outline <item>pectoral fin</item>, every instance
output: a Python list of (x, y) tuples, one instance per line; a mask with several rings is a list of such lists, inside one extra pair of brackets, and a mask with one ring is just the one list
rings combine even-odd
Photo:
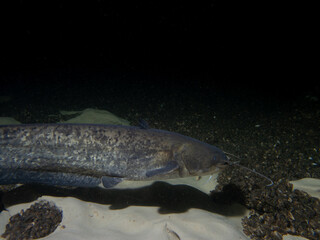
[(102, 180), (102, 183), (105, 188), (111, 188), (115, 186), (121, 182), (122, 180), (122, 178), (117, 177), (113, 177), (103, 176), (101, 180)]
[(178, 163), (174, 161), (171, 161), (169, 162), (164, 166), (160, 168), (155, 169), (147, 171), (146, 176), (148, 177), (152, 177), (156, 175), (163, 175), (173, 171), (179, 168), (179, 167)]

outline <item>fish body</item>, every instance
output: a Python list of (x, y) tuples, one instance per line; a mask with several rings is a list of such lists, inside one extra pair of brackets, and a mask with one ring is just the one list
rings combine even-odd
[(227, 159), (224, 153), (218, 148), (195, 139), (177, 133), (154, 129), (144, 129), (137, 127), (110, 125), (78, 124), (22, 124), (16, 125), (0, 126), (0, 184), (33, 183), (56, 185), (94, 187), (102, 183), (105, 188), (113, 187), (123, 180), (157, 180), (210, 174), (224, 167)]

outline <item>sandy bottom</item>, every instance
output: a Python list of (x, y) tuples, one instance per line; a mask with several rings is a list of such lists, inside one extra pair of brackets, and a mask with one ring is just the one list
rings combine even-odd
[[(182, 239), (247, 239), (234, 224), (225, 217), (200, 210), (192, 209), (184, 214), (172, 214), (162, 215), (158, 213), (156, 207), (130, 207), (120, 210), (110, 210), (109, 206), (86, 202), (73, 198), (57, 198), (47, 196), (40, 198), (55, 202), (56, 205), (63, 210), (63, 220), (61, 224), (54, 233), (43, 239), (114, 239), (179, 239), (178, 236)], [(28, 208), (31, 204), (21, 204), (13, 207), (9, 209), (10, 214), (18, 213), (23, 208)], [(9, 216), (8, 212), (1, 214), (1, 229)]]
[[(109, 239), (116, 240), (135, 239), (176, 240), (201, 239), (205, 240), (214, 239), (249, 239), (242, 233), (241, 218), (248, 214), (246, 210), (243, 215), (230, 216), (226, 216), (198, 209), (191, 209), (183, 213), (159, 214), (159, 207), (132, 206), (122, 209), (112, 210), (109, 205), (100, 204), (82, 201), (72, 197), (62, 197), (43, 196), (36, 201), (43, 199), (54, 202), (63, 212), (63, 220), (54, 233), (42, 239), (98, 239)], [(207, 192), (215, 184), (213, 176), (209, 181), (207, 176), (199, 180), (193, 178), (189, 178), (177, 180), (171, 180), (167, 181), (173, 185), (177, 181), (181, 184), (183, 182), (196, 188), (200, 186), (202, 191)], [(320, 188), (320, 180), (316, 179), (303, 179), (298, 181), (292, 182), (297, 189), (307, 191), (314, 196), (319, 196)], [(30, 203), (20, 204), (9, 207), (7, 211), (3, 211), (0, 215), (0, 233), (3, 233), (10, 217), (24, 209), (29, 208), (34, 202)], [(137, 187), (150, 184), (151, 182), (138, 183), (124, 182), (118, 188)], [(284, 239), (305, 239), (293, 236), (285, 236)]]
[[(187, 212), (175, 214), (162, 214), (158, 213), (159, 207), (150, 207), (132, 206), (119, 210), (114, 210), (110, 209), (110, 205), (106, 205), (87, 202), (71, 197), (60, 198), (60, 197), (43, 196), (36, 201), (43, 199), (54, 202), (63, 212), (63, 220), (55, 232), (43, 239), (110, 239), (114, 240), (119, 239), (153, 239), (158, 240), (168, 239), (172, 240), (181, 239), (248, 239), (242, 232), (241, 219), (243, 216), (226, 217), (221, 215), (198, 209), (189, 209)], [(179, 183), (185, 183), (194, 187), (201, 186), (201, 190), (208, 192), (214, 184), (214, 176), (209, 180), (207, 176), (199, 180), (192, 178), (188, 178), (181, 180), (168, 180), (170, 184)], [(33, 203), (21, 204), (10, 207), (8, 212), (5, 211), (0, 214), (0, 233), (4, 232), (6, 224), (11, 216), (21, 211), (21, 209), (27, 209)], [(138, 187), (145, 186), (153, 182), (124, 182), (118, 188)]]

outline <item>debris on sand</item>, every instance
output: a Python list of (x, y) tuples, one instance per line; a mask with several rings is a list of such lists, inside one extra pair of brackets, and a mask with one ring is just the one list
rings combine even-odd
[(29, 208), (25, 211), (22, 209), (20, 213), (16, 214), (10, 218), (9, 222), (6, 226), (6, 230), (2, 235), (2, 237), (8, 240), (24, 240), (41, 238), (53, 233), (62, 220), (62, 211), (53, 203), (43, 200), (34, 204)]
[[(227, 188), (224, 186), (232, 184), (237, 186), (241, 197), (238, 201), (245, 205), (251, 211), (249, 216), (242, 219), (243, 230), (246, 235), (255, 240), (262, 239), (270, 239), (281, 240), (285, 234), (296, 235), (315, 240), (320, 238), (320, 200), (311, 196), (304, 192), (297, 189), (293, 190), (293, 185), (286, 180), (280, 179), (274, 183), (272, 187), (266, 187), (266, 184), (253, 177), (247, 178), (242, 174), (240, 169), (229, 169), (232, 173), (226, 171), (220, 175), (218, 180), (219, 184), (216, 189), (218, 191)], [(238, 179), (239, 181), (235, 182), (233, 179)]]

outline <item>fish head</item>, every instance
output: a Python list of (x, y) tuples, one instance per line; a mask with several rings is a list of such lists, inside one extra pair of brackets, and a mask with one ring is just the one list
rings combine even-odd
[(185, 145), (184, 150), (182, 154), (182, 160), (186, 169), (191, 176), (197, 176), (208, 175), (219, 171), (224, 168), (228, 165), (228, 160), (224, 152), (218, 148), (208, 144), (201, 142), (194, 143)]

